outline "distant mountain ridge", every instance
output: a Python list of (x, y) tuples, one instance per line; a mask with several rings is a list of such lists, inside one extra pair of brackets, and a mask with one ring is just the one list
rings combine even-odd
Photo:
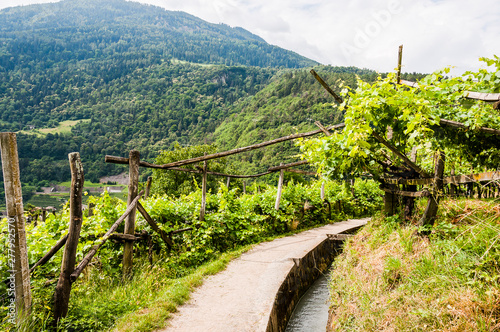
[[(149, 52), (165, 58), (172, 58), (199, 63), (296, 68), (316, 65), (318, 63), (297, 54), (266, 43), (263, 39), (242, 28), (233, 28), (224, 24), (211, 24), (187, 13), (176, 11), (169, 11), (159, 7), (121, 0), (65, 0), (60, 2), (8, 8), (0, 11), (0, 37), (2, 41), (0, 65), (5, 68), (10, 68), (6, 62), (10, 57), (17, 54), (33, 56), (25, 60), (31, 60), (41, 51), (67, 52), (63, 60), (74, 60), (79, 61), (100, 56), (99, 51), (106, 55), (132, 50), (141, 53)], [(29, 44), (38, 44), (38, 49), (29, 48)]]

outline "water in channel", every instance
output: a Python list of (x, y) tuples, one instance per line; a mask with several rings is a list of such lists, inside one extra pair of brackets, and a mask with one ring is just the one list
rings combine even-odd
[(286, 332), (325, 332), (328, 319), (329, 301), (328, 278), (330, 271), (329, 269), (325, 274), (320, 276), (307, 291), (300, 300), (296, 306), (285, 331)]

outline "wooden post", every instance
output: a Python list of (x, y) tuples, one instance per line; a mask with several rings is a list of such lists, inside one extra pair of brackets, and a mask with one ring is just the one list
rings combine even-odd
[[(385, 191), (384, 196), (384, 209), (385, 213), (387, 216), (391, 216), (395, 214), (396, 213), (395, 204), (395, 195), (394, 193)], [(390, 189), (394, 189), (395, 185), (390, 184), (386, 186)]]
[(437, 155), (435, 166), (434, 182), (433, 187), (434, 185), (433, 191), (431, 196), (429, 196), (428, 203), (423, 215), (420, 221), (421, 226), (429, 225), (433, 225), (436, 218), (438, 207), (440, 195), (442, 195), (443, 187), (443, 179), (445, 160), (445, 156), (444, 152), (440, 151)]
[(207, 180), (207, 163), (208, 162), (204, 161), (203, 166), (202, 186), (202, 199), (200, 211), (200, 215), (199, 220), (204, 222), (205, 218), (206, 200)]
[[(413, 213), (415, 205), (415, 197), (403, 197), (404, 205), (404, 220), (409, 221), (413, 215)], [(412, 162), (416, 163), (417, 157), (417, 151), (416, 147), (413, 147), (411, 151), (410, 158)], [(405, 188), (406, 191), (412, 192), (416, 192), (417, 190), (417, 186), (415, 185), (407, 185)]]
[[(455, 196), (457, 195), (457, 186), (455, 184), (451, 183), (450, 186), (450, 196), (454, 197)], [(453, 176), (455, 175), (455, 169), (452, 169), (450, 173), (452, 177)]]
[(150, 175), (147, 180), (145, 191), (144, 199), (147, 199), (149, 197), (150, 193), (151, 186), (152, 182), (152, 178)]
[(279, 210), (280, 202), (282, 191), (283, 184), (284, 178), (284, 171), (282, 168), (280, 171), (278, 186), (276, 201), (275, 206), (275, 210)]
[(24, 210), (22, 198), (22, 188), (20, 178), (20, 174), (16, 135), (15, 133), (0, 133), (0, 144), (3, 174), (7, 215), (8, 219), (9, 245), (8, 249), (9, 257), (8, 267), (11, 273), (10, 282), (10, 290), (14, 290), (15, 298), (15, 311), (12, 316), (7, 316), (13, 321), (20, 322), (22, 318), (29, 315), (32, 302), (30, 283), (29, 266), (27, 250), (25, 227)]
[(226, 186), (229, 190), (230, 181), (230, 177), (227, 177), (227, 182)]
[(79, 240), (82, 222), (82, 198), (84, 179), (83, 167), (81, 162), (79, 153), (75, 152), (68, 155), (69, 159), (71, 172), (70, 213), (70, 221), (69, 225), (68, 236), (64, 250), (61, 266), (61, 271), (55, 291), (54, 304), (54, 317), (56, 325), (59, 320), (67, 315), (71, 288), (70, 274), (75, 270), (76, 253)]
[[(133, 200), (137, 197), (138, 193), (139, 172), (140, 154), (138, 150), (132, 150), (129, 154), (129, 181), (127, 205), (130, 205)], [(134, 241), (128, 241), (124, 243), (123, 264), (123, 273), (124, 277), (128, 277), (132, 273), (133, 259), (133, 251)], [(127, 218), (125, 222), (124, 234), (134, 235), (135, 231), (136, 207), (130, 213)]]
[(325, 184), (326, 183), (322, 182), (321, 189), (321, 194), (320, 192), (321, 198), (321, 200), (324, 201), (325, 199)]
[(401, 75), (402, 65), (402, 61), (403, 45), (400, 45), (399, 48), (398, 55), (398, 59), (397, 76), (397, 84), (400, 84), (401, 82)]
[(243, 194), (246, 194), (246, 181), (243, 181)]

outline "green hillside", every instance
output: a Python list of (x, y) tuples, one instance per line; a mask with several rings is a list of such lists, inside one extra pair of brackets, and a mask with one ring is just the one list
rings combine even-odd
[[(317, 63), (294, 53), (269, 44), (246, 30), (221, 24), (212, 24), (185, 13), (168, 11), (161, 8), (122, 0), (90, 1), (67, 0), (55, 3), (9, 8), (0, 10), (0, 131), (19, 131), (18, 138), (22, 183), (37, 186), (69, 179), (68, 152), (79, 151), (83, 159), (86, 178), (95, 182), (102, 176), (120, 173), (125, 168), (104, 163), (105, 154), (126, 156), (131, 149), (140, 150), (142, 159), (153, 161), (160, 151), (171, 149), (177, 141), (182, 146), (205, 143), (216, 143), (220, 151), (313, 128), (315, 119), (327, 124), (340, 121), (342, 117), (331, 104), (331, 99), (311, 77), (308, 70)], [(296, 153), (292, 142), (261, 151), (254, 152), (232, 162), (243, 172), (249, 173), (277, 162), (277, 153), (290, 156)], [(367, 70), (318, 66), (316, 70), (332, 85), (340, 78), (353, 85), (357, 74), (371, 81), (377, 73)]]

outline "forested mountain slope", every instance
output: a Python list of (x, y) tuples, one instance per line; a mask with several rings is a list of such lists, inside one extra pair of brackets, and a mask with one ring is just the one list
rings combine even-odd
[[(61, 2), (10, 8), (0, 10), (0, 131), (19, 131), (18, 140), (22, 180), (24, 184), (41, 185), (70, 179), (67, 153), (77, 151), (81, 153), (87, 180), (97, 181), (99, 177), (120, 172), (125, 168), (104, 163), (105, 154), (126, 156), (131, 149), (140, 150), (142, 159), (153, 161), (160, 150), (171, 149), (177, 141), (181, 146), (204, 143), (217, 143), (219, 150), (233, 148), (312, 128), (315, 120), (330, 124), (341, 120), (341, 116), (331, 104), (331, 100), (305, 69), (319, 64), (297, 54), (269, 44), (244, 29), (209, 23), (185, 13), (167, 11), (161, 8), (122, 0), (66, 0)], [(277, 152), (289, 155), (296, 153), (291, 143), (243, 156), (243, 160), (232, 160), (237, 166), (250, 165), (241, 172), (249, 173), (277, 162)], [(354, 68), (315, 67), (331, 85), (340, 78), (354, 85), (355, 74), (375, 79), (376, 72)], [(71, 120), (71, 128), (48, 130)]]

